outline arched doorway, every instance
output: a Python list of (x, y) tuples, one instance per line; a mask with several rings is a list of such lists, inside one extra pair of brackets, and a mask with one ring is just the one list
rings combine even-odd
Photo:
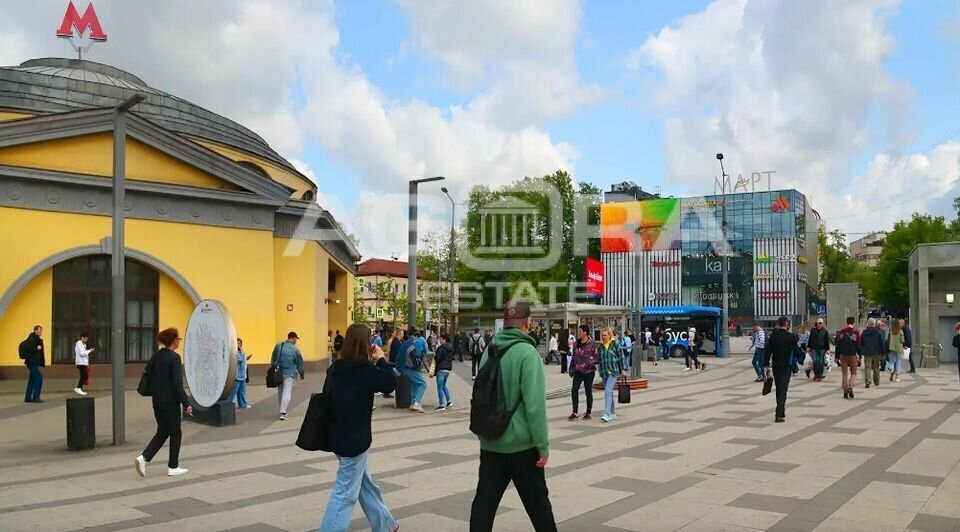
[[(111, 343), (111, 267), (109, 255), (87, 255), (60, 262), (53, 266), (52, 349), (48, 350), (55, 364), (74, 364), (73, 346), (83, 332), (90, 334), (89, 347), (97, 348), (90, 356), (92, 364), (110, 363)], [(158, 319), (159, 272), (146, 264), (132, 259), (126, 259), (126, 361), (147, 361), (154, 351)]]

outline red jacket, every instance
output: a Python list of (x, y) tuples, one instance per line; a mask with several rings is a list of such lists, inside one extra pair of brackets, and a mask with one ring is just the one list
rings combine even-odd
[[(834, 343), (835, 351), (837, 355), (855, 355), (859, 354), (859, 347), (861, 342), (860, 331), (856, 329), (851, 325), (849, 325), (837, 332)], [(840, 345), (841, 336), (852, 333), (855, 339), (856, 348), (856, 352), (852, 353), (842, 353), (836, 352)]]

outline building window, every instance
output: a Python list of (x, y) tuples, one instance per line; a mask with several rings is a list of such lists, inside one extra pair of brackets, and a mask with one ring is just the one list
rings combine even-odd
[[(110, 257), (105, 255), (78, 257), (55, 265), (53, 269), (53, 306), (52, 363), (74, 364), (74, 345), (82, 332), (87, 331), (90, 336), (88, 346), (96, 349), (90, 356), (92, 364), (110, 363), (111, 343), (111, 272)], [(155, 351), (158, 317), (158, 296), (159, 274), (147, 265), (128, 259), (126, 263), (126, 294), (127, 306), (125, 314), (126, 361), (147, 361)]]

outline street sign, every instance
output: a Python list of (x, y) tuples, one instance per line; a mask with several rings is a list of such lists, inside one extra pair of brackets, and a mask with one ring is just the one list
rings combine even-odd
[(822, 315), (826, 313), (826, 306), (822, 304), (818, 304), (820, 305), (817, 305), (817, 313)]

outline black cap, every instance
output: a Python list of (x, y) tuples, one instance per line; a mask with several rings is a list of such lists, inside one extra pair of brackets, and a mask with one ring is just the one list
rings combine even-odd
[(504, 309), (504, 319), (513, 320), (525, 319), (531, 316), (531, 310), (529, 305), (526, 301), (512, 300), (509, 301)]
[(296, 332), (292, 331), (291, 330), (288, 334), (287, 338), (290, 339), (295, 338), (299, 340), (300, 339)]

